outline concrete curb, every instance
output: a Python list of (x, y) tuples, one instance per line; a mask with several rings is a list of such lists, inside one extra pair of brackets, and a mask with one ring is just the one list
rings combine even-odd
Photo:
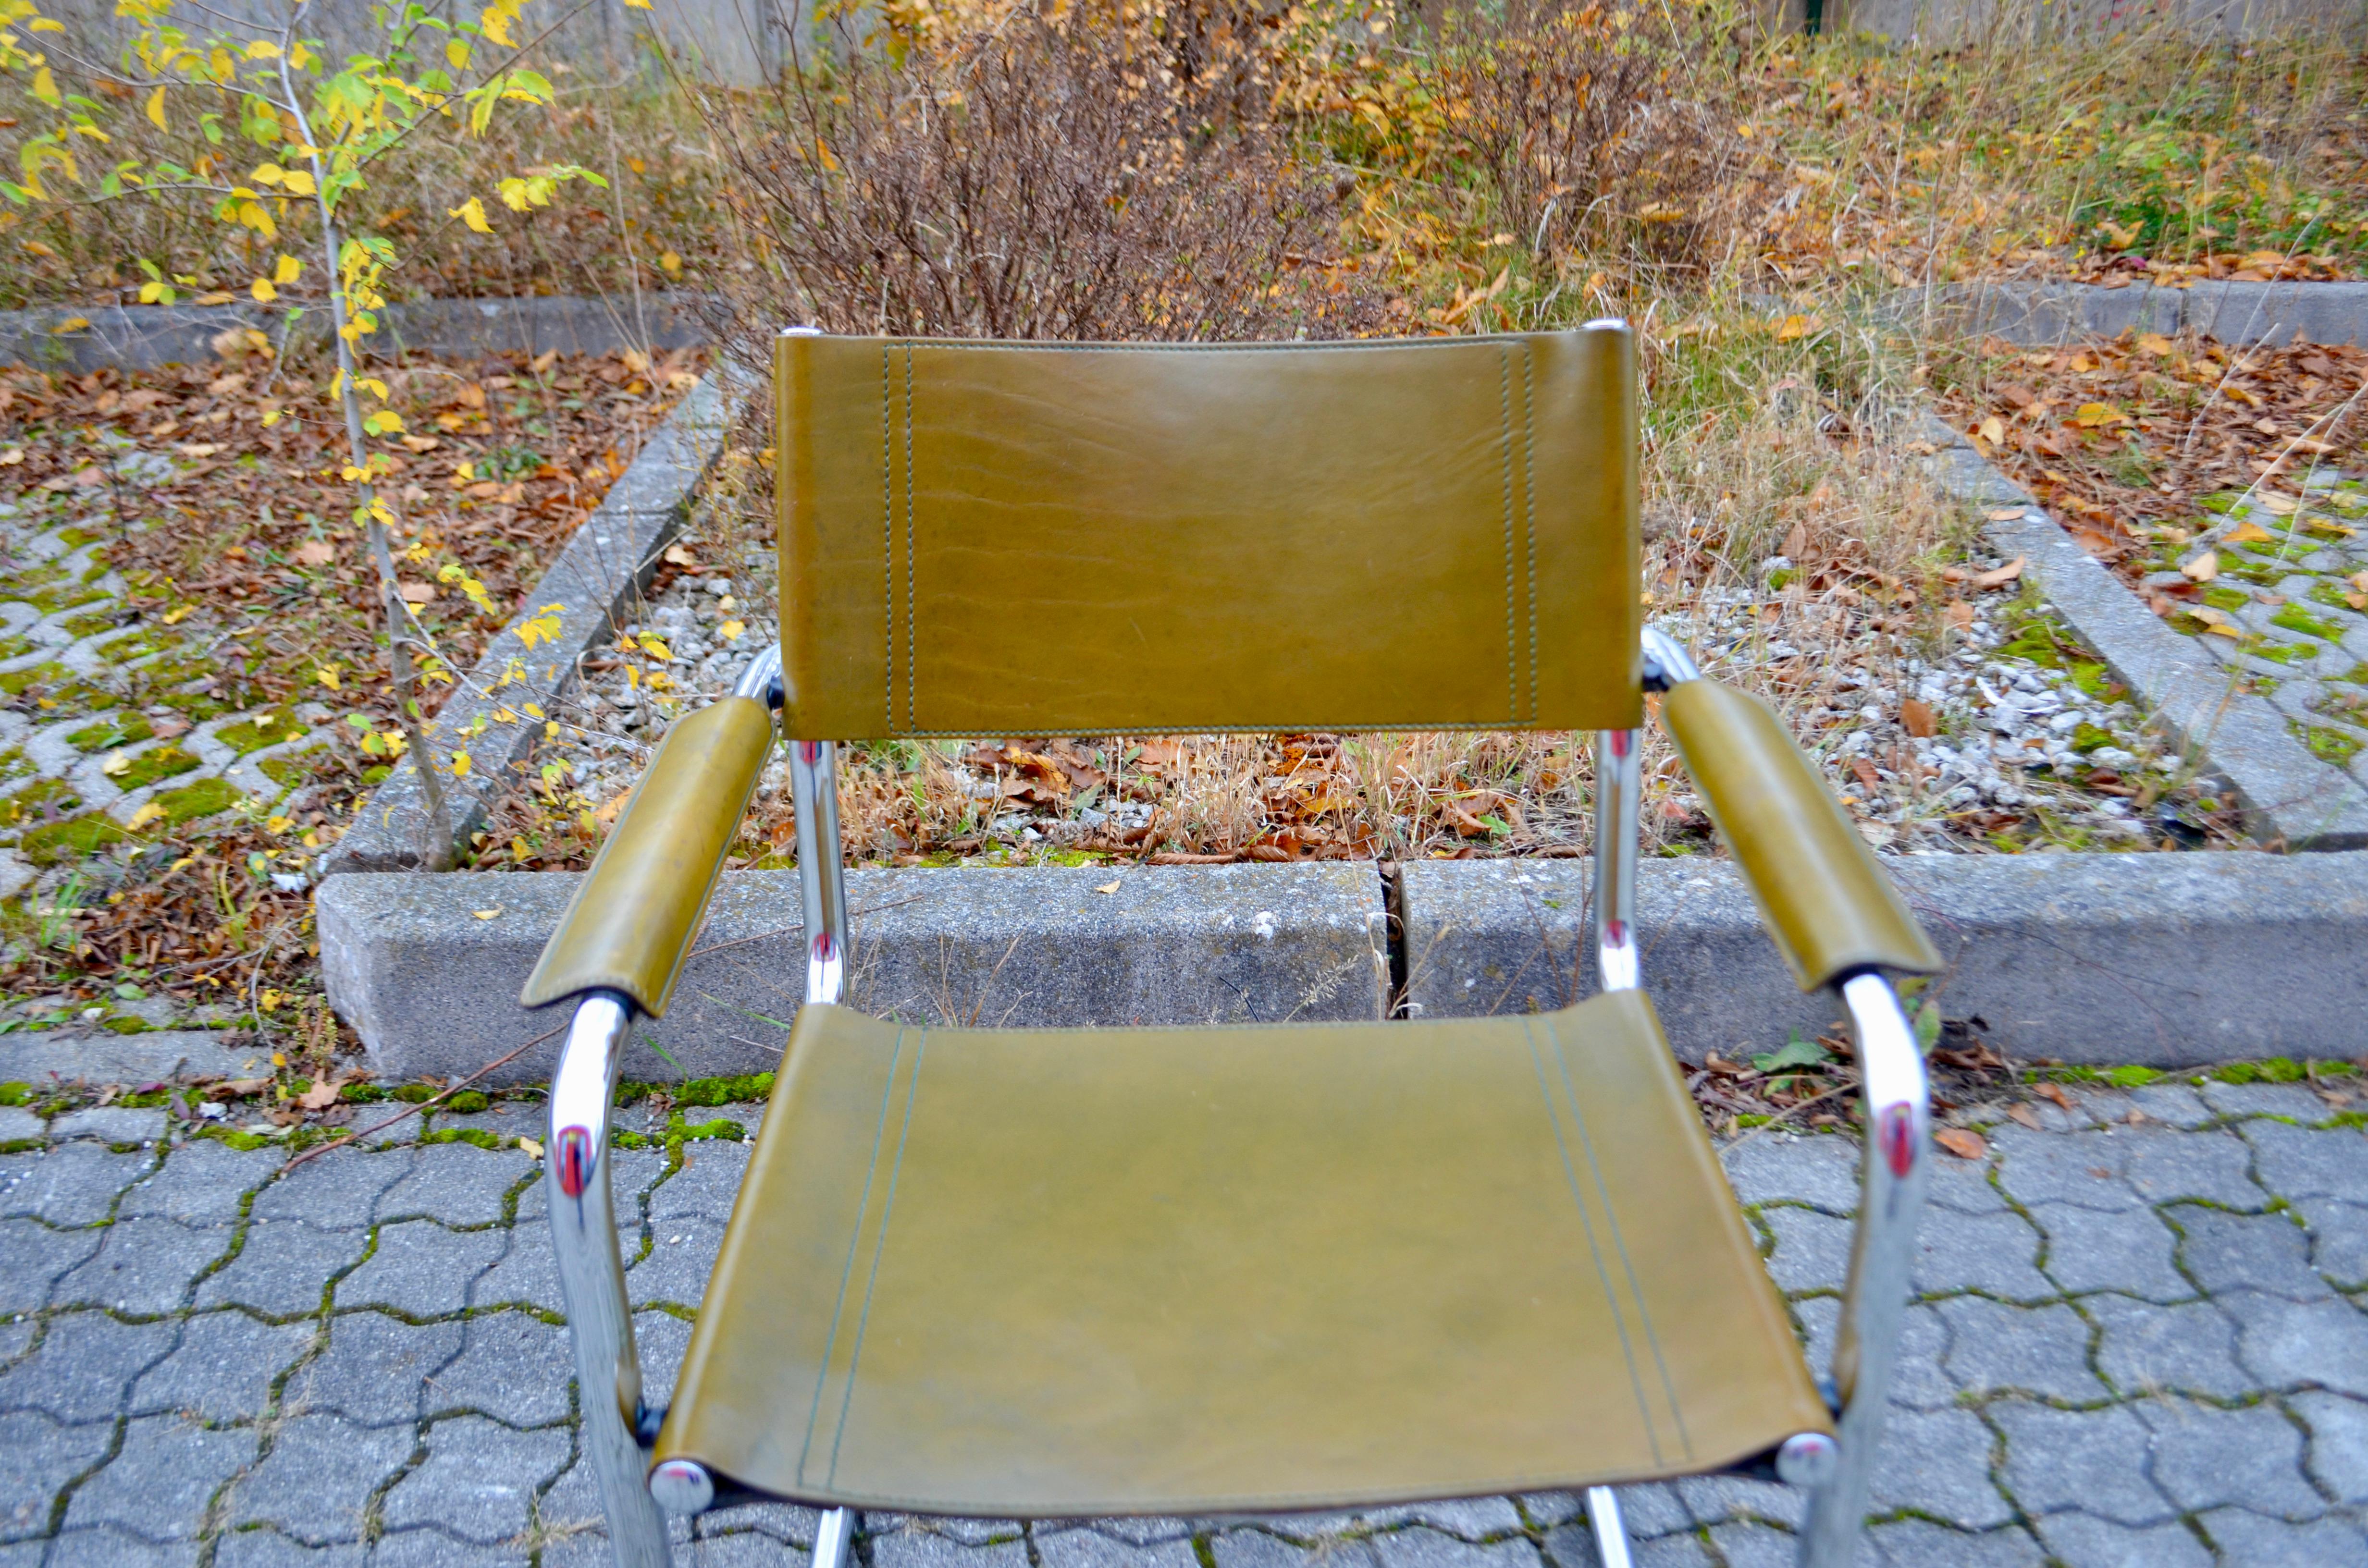
[[(2368, 854), (2281, 856), (2235, 853), (1896, 857), (1884, 863), (1952, 966), (1931, 989), (1946, 1018), (1975, 1020), (1987, 1039), (2021, 1059), (2175, 1067), (2273, 1055), (2352, 1058), (2368, 1050)], [(1433, 1017), (1531, 1011), (1594, 990), (1585, 864), (1563, 861), (1410, 862), (1399, 873), (1409, 1003)], [(1829, 994), (1803, 995), (1781, 964), (1732, 862), (1690, 857), (1646, 861), (1640, 869), (1637, 914), (1645, 982), (1680, 1058), (1773, 1049), (1793, 1027), (1814, 1035), (1840, 1017)]]
[[(631, 600), (648, 585), (660, 553), (687, 517), (691, 494), (723, 450), (728, 422), (723, 390), (712, 374), (692, 390), (650, 439), (437, 715), (428, 742), (450, 798), (454, 845), (464, 846), (510, 778), (509, 765), (529, 755), (541, 727), (519, 710), (529, 702), (549, 709), (578, 679), (577, 659), (610, 636)], [(323, 857), (321, 873), (396, 870), (422, 864), (428, 828), (416, 760), (406, 757), (366, 801), (344, 836)], [(530, 649), (518, 635), (520, 625), (552, 604), (559, 607), (558, 634)], [(473, 766), (470, 779), (453, 780), (449, 770), (454, 749), (469, 749)]]
[(1881, 312), (1901, 327), (1996, 336), (2021, 347), (2050, 346), (2087, 337), (2112, 337), (2130, 330), (2172, 335), (2192, 330), (2231, 344), (2286, 343), (2297, 338), (2323, 344), (2368, 343), (2368, 283), (2198, 281), (2182, 288), (2139, 283), (2119, 288), (2073, 282), (1975, 282), (1900, 290), (1886, 299)]
[[(694, 346), (706, 340), (694, 299), (681, 294), (614, 299), (571, 297), (428, 301), (386, 306), (381, 312), (382, 343), (401, 349), (468, 358), (500, 352), (610, 354), (623, 348), (660, 349)], [(291, 324), (285, 315), (247, 304), (0, 311), (0, 363), (80, 373), (106, 366), (137, 369), (211, 360), (213, 337), (233, 326), (314, 340), (326, 335), (328, 313), (315, 309)]]
[(2312, 756), (2272, 705), (2238, 688), (2229, 672), (2169, 628), (2070, 538), (2031, 497), (1937, 415), (1927, 415), (1921, 432), (1939, 449), (1930, 463), (1941, 488), (1960, 500), (1996, 512), (2014, 509), (2018, 515), (1988, 520), (1987, 536), (2000, 554), (2026, 558), (2026, 572), (2081, 640), (2095, 650), (2112, 673), (2237, 798), (2252, 837), (2296, 849), (2329, 850), (2368, 848), (2368, 795), (2342, 771)]
[[(1313, 862), (1168, 869), (893, 869), (850, 871), (848, 888), (855, 940), (848, 1001), (868, 1012), (921, 1021), (1043, 1026), (1379, 1019), (1389, 981), (1381, 884), (1372, 864)], [(529, 1014), (516, 997), (582, 876), (576, 873), (411, 873), (332, 879), (315, 897), (322, 966), (331, 1004), (360, 1034), (377, 1072), (390, 1078), (463, 1074), (564, 1021), (564, 1008)], [(804, 948), (795, 872), (727, 872), (665, 1019), (638, 1025), (624, 1071), (645, 1080), (771, 1071), (804, 988)], [(555, 1040), (507, 1065), (489, 1083), (547, 1080), (559, 1050)]]
[(259, 1045), (233, 1046), (227, 1036), (203, 1029), (156, 1029), (131, 1035), (75, 1035), (63, 1029), (16, 1032), (0, 1039), (0, 1082), (19, 1081), (46, 1085), (54, 1077), (63, 1083), (133, 1084), (204, 1076), (233, 1078), (270, 1074), (270, 1048)]

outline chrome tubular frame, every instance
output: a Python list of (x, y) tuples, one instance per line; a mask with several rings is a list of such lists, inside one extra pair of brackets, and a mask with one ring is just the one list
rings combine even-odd
[(1802, 1568), (1849, 1568), (1861, 1528), (1916, 1255), (1916, 1238), (1930, 1156), (1930, 1088), (1922, 1054), (1891, 983), (1878, 973), (1862, 971), (1838, 987), (1850, 1014), (1862, 1074), (1864, 1131), (1861, 1199), (1831, 1374), (1840, 1432), (1829, 1480), (1814, 1490), (1798, 1551)]
[(1605, 730), (1598, 733), (1596, 780), (1597, 801), (1593, 907), (1599, 980), (1604, 991), (1634, 989), (1640, 983), (1634, 919), (1634, 894), (1641, 827), (1641, 730)]
[(593, 1472), (619, 1568), (668, 1568), (667, 1526), (645, 1486), (645, 1441), (655, 1440), (656, 1423), (645, 1407), (612, 1199), (609, 1117), (633, 1005), (620, 994), (595, 990), (579, 1000), (551, 1090), (551, 1135), (544, 1178), (556, 1262), (574, 1352), (579, 1393), (583, 1449)]
[(800, 883), (808, 959), (805, 1001), (837, 1003), (843, 995), (847, 980), (848, 921), (840, 844), (836, 782), (836, 743), (795, 740), (789, 743)]

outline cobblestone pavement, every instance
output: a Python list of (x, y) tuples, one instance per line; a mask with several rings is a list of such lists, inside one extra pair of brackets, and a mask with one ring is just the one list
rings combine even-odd
[[(328, 1154), (281, 1176), (284, 1153), (208, 1140), (159, 1147), (164, 1113), (115, 1108), (66, 1114), (44, 1129), (24, 1109), (1, 1111), (0, 1320), (0, 1564), (597, 1564), (606, 1560), (590, 1485), (576, 1462), (568, 1362), (533, 1158), (515, 1139), (541, 1131), (535, 1105), (440, 1119), (425, 1141)], [(2368, 1564), (2368, 1138), (2300, 1085), (2210, 1084), (2093, 1095), (2077, 1116), (2045, 1109), (2045, 1131), (1999, 1122), (1985, 1161), (1940, 1158), (1866, 1561), (1937, 1567), (2060, 1562), (2078, 1568)], [(1284, 1568), (1334, 1558), (1360, 1568), (1583, 1568), (1595, 1561), (1574, 1498), (1534, 1494), (1264, 1521), (924, 1522), (872, 1514), (859, 1542), (870, 1568)], [(663, 1399), (746, 1158), (746, 1143), (712, 1137), (620, 1154), (644, 1358)], [(1854, 1191), (1852, 1146), (1841, 1138), (1762, 1136), (1731, 1147), (1726, 1164), (1816, 1356), (1834, 1324)], [(1774, 1484), (1713, 1478), (1626, 1490), (1641, 1563), (1746, 1567), (1789, 1562), (1797, 1496)], [(698, 1563), (798, 1562), (815, 1522), (806, 1510), (762, 1506), (703, 1516), (684, 1558)], [(753, 1129), (761, 1107), (711, 1113)]]
[[(2207, 581), (2197, 603), (2172, 615), (2169, 625), (2191, 635), (2224, 665), (2247, 675), (2316, 755), (2368, 783), (2368, 494), (2362, 482), (2327, 472), (2310, 476), (2305, 505), (2297, 509), (2291, 498), (2237, 493), (2207, 498), (2203, 506), (2226, 518), (2211, 542), (2217, 573)], [(2149, 586), (2190, 586), (2177, 564), (2198, 555), (2196, 543), (2171, 547), (2146, 580)]]

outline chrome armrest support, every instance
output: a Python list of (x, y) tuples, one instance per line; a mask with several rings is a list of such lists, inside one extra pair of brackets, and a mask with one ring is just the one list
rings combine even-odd
[(1637, 988), (1640, 977), (1634, 915), (1635, 880), (1641, 832), (1641, 729), (1599, 731), (1596, 762), (1597, 802), (1594, 864), (1593, 918), (1600, 984), (1606, 992)]
[(807, 949), (806, 1001), (837, 1003), (846, 986), (848, 955), (848, 927), (836, 789), (836, 743), (793, 740), (789, 743), (800, 884)]
[(1913, 1030), (1889, 982), (1878, 973), (1862, 972), (1847, 979), (1839, 989), (1850, 1014), (1862, 1075), (1864, 1133), (1860, 1206), (1830, 1378), (1839, 1417), (1839, 1454), (1829, 1481), (1816, 1489), (1801, 1538), (1800, 1560), (1804, 1568), (1844, 1568), (1850, 1562), (1866, 1506), (1917, 1252), (1917, 1231), (1930, 1160), (1930, 1092), (1927, 1070)]
[(609, 1113), (633, 1006), (621, 994), (595, 990), (578, 1001), (550, 1096), (551, 1127), (544, 1182), (555, 1256), (575, 1363), (584, 1450), (601, 1498), (612, 1548), (620, 1568), (666, 1568), (669, 1559), (666, 1524), (646, 1489), (644, 1443), (655, 1437), (655, 1421), (644, 1404), (612, 1197)]

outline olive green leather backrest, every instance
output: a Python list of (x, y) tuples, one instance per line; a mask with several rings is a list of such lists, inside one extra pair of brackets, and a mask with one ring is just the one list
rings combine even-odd
[(777, 342), (776, 392), (786, 734), (805, 738), (1405, 728), (1627, 728), (1641, 722), (1634, 362), (1631, 332), (1611, 322), (1558, 334), (1417, 341), (1233, 346), (1019, 344), (785, 335)]

